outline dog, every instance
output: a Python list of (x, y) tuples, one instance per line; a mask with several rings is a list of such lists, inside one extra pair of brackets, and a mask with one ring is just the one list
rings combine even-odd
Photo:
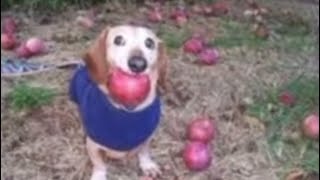
[[(86, 148), (93, 167), (91, 176), (91, 180), (107, 180), (107, 165), (103, 158), (103, 151), (109, 159), (121, 159), (133, 155), (137, 155), (139, 161), (139, 165), (143, 173), (148, 176), (155, 177), (161, 174), (160, 168), (151, 157), (148, 146), (155, 131), (160, 122), (161, 110), (161, 91), (166, 89), (166, 80), (168, 59), (164, 43), (149, 28), (138, 25), (120, 25), (112, 27), (106, 27), (85, 53), (83, 58), (85, 65), (76, 70), (70, 82), (70, 98), (78, 107), (82, 122), (86, 135)], [(129, 73), (137, 73), (147, 75), (150, 80), (151, 87), (147, 96), (144, 100), (133, 108), (128, 109), (122, 104), (113, 100), (107, 85), (110, 73), (113, 68), (117, 68)], [(131, 62), (135, 58), (140, 60), (138, 64)]]

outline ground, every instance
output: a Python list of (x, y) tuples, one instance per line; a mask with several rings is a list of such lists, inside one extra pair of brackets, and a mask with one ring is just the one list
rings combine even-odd
[[(271, 88), (279, 87), (302, 74), (307, 77), (318, 78), (319, 73), (316, 43), (310, 44), (308, 40), (316, 37), (309, 35), (305, 43), (299, 38), (298, 45), (288, 50), (281, 45), (282, 39), (274, 39), (262, 45), (254, 40), (246, 44), (232, 40), (231, 46), (222, 39), (219, 49), (222, 57), (220, 62), (213, 66), (205, 66), (194, 63), (195, 57), (185, 54), (182, 49), (174, 46), (180, 46), (186, 31), (191, 31), (196, 27), (206, 27), (213, 37), (223, 34), (230, 36), (241, 32), (243, 19), (236, 17), (240, 14), (235, 13), (233, 19), (196, 17), (182, 29), (167, 25), (152, 25), (153, 29), (168, 43), (170, 60), (169, 67), (170, 71), (169, 79), (175, 91), (164, 95), (164, 108), (161, 125), (152, 142), (152, 153), (156, 161), (160, 163), (163, 168), (164, 173), (161, 179), (168, 180), (279, 180), (282, 174), (287, 172), (280, 162), (275, 161), (269, 150), (267, 137), (267, 126), (259, 119), (252, 116), (246, 111), (248, 105), (267, 90)], [(90, 172), (90, 163), (84, 147), (84, 135), (75, 106), (69, 101), (67, 91), (69, 80), (72, 74), (73, 70), (55, 70), (44, 74), (16, 79), (1, 79), (1, 179), (10, 180), (30, 179), (41, 180), (53, 179), (82, 180), (88, 179)], [(110, 12), (102, 11), (97, 27), (90, 31), (75, 24), (74, 20), (81, 12), (72, 8), (66, 12), (52, 16), (37, 16), (19, 12), (1, 12), (2, 17), (8, 14), (13, 14), (22, 21), (19, 35), (23, 38), (36, 35), (42, 37), (50, 46), (50, 53), (33, 59), (34, 61), (56, 63), (70, 59), (78, 59), (84, 51), (105, 25), (110, 25), (136, 18), (144, 18), (141, 8), (126, 7), (122, 10), (117, 10)], [(181, 151), (185, 143), (185, 127), (191, 119), (202, 115), (208, 115), (214, 119), (218, 131), (216, 139), (212, 144), (214, 155), (214, 164), (206, 171), (199, 173), (192, 173), (186, 170), (181, 158)], [(7, 96), (19, 82), (26, 82), (31, 85), (55, 89), (57, 94), (52, 103), (34, 109), (20, 110), (13, 109)], [(115, 161), (109, 163), (109, 179), (114, 180), (138, 180), (141, 174), (137, 166), (137, 160), (134, 158), (126, 161)], [(296, 4), (302, 13), (308, 12), (312, 4), (303, 2)], [(280, 6), (273, 4), (269, 7), (295, 9), (291, 1), (285, 1)], [(1, 51), (1, 55), (12, 55), (7, 52)], [(235, 11), (243, 8), (239, 5)], [(233, 27), (237, 32), (231, 32)], [(182, 36), (175, 39), (178, 34)]]

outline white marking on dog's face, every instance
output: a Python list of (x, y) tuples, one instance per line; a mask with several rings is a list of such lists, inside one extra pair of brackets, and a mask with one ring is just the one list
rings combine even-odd
[(111, 64), (116, 66), (117, 68), (121, 68), (122, 70), (127, 72), (132, 73), (129, 67), (129, 59), (133, 56), (138, 52), (139, 56), (145, 59), (147, 63), (146, 69), (142, 72), (147, 74), (151, 72), (152, 67), (155, 65), (158, 58), (158, 46), (160, 41), (152, 31), (146, 28), (127, 25), (122, 25), (124, 26), (119, 26), (109, 29), (108, 35), (106, 41), (107, 47), (106, 51), (108, 56), (107, 59)]

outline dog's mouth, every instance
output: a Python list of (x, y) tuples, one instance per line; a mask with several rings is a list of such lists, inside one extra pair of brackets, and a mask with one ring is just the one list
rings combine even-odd
[(113, 100), (121, 104), (127, 108), (132, 109), (134, 108), (143, 102), (147, 97), (149, 93), (151, 88), (151, 84), (149, 75), (138, 73), (140, 74), (134, 73), (134, 74), (126, 72), (118, 68), (112, 71), (109, 78), (108, 84), (107, 84), (110, 95)]

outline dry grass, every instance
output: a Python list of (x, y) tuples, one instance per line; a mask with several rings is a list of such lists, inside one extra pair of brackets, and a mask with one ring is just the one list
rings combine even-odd
[[(308, 54), (290, 54), (269, 49), (251, 50), (246, 47), (220, 48), (223, 58), (221, 63), (215, 66), (201, 66), (194, 63), (195, 58), (185, 54), (178, 48), (170, 51), (170, 80), (175, 88), (174, 94), (168, 94), (163, 97), (165, 101), (162, 124), (152, 143), (152, 152), (155, 158), (165, 169), (162, 179), (167, 180), (278, 180), (277, 173), (281, 167), (279, 163), (273, 160), (268, 150), (268, 145), (265, 137), (266, 127), (257, 119), (247, 116), (244, 110), (246, 106), (245, 102), (253, 96), (258, 96), (270, 87), (276, 87), (303, 73), (313, 76), (318, 74), (318, 69), (314, 68), (314, 63)], [(8, 103), (4, 98), (13, 86), (13, 80), (1, 80), (1, 86), (1, 159), (1, 179), (10, 180), (30, 179), (39, 180), (87, 180), (90, 172), (90, 164), (84, 148), (84, 136), (76, 109), (68, 99), (66, 92), (71, 71), (56, 71), (36, 77), (23, 78), (24, 81), (36, 83), (46, 86), (60, 89), (62, 94), (56, 98), (52, 104), (36, 109), (17, 113), (8, 107)], [(55, 62), (64, 60), (68, 57), (78, 57), (89, 43), (102, 28), (104, 24), (111, 24), (128, 20), (127, 14), (137, 10), (128, 10), (128, 12), (108, 13), (98, 27), (91, 33), (81, 29), (72, 23), (76, 15), (73, 11), (66, 12), (52, 19), (53, 23), (46, 25), (37, 26), (37, 19), (30, 19), (21, 15), (24, 24), (21, 36), (26, 37), (32, 35), (40, 34), (54, 46), (53, 52), (48, 55), (35, 59), (35, 61)], [(180, 157), (181, 150), (184, 145), (185, 139), (184, 135), (185, 127), (189, 120), (200, 114), (208, 114), (216, 119), (218, 130), (218, 137), (214, 144), (215, 164), (208, 170), (201, 173), (191, 173), (186, 170)], [(140, 175), (135, 158), (126, 162), (110, 162), (109, 173), (110, 180), (138, 180)], [(206, 20), (197, 17), (187, 28), (190, 30), (206, 21), (209, 32), (217, 32), (217, 19), (213, 18)], [(137, 18), (142, 17), (138, 13)]]

